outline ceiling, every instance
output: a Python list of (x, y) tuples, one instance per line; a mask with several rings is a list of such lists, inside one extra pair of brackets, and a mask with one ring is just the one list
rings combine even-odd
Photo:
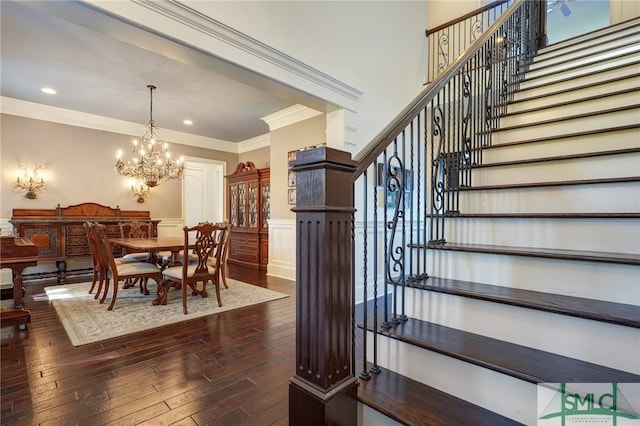
[[(153, 96), (153, 118), (160, 130), (169, 129), (232, 142), (241, 142), (269, 132), (269, 127), (260, 118), (299, 103), (291, 89), (204, 53), (123, 22), (80, 2), (19, 2), (1, 1), (1, 80), (0, 92), (2, 96), (83, 112), (144, 125), (149, 121), (149, 83), (156, 86)], [(56, 89), (57, 95), (48, 95), (40, 91), (44, 86)], [(194, 121), (190, 127), (181, 122), (186, 119)]]

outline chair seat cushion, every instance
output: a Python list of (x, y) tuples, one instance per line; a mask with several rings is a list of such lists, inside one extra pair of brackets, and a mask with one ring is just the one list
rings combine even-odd
[(149, 258), (149, 254), (147, 253), (132, 253), (122, 256), (122, 259), (141, 261), (145, 261)]
[(114, 258), (115, 263), (118, 264), (134, 263), (138, 263), (142, 261), (132, 258), (125, 258), (121, 257), (119, 258)]
[(116, 265), (118, 270), (117, 271), (120, 276), (132, 275), (150, 273), (159, 273), (161, 270), (157, 265), (145, 262), (132, 262), (128, 263), (121, 263)]
[[(176, 266), (174, 267), (168, 268), (163, 271), (163, 277), (167, 279), (182, 280), (182, 274), (183, 266)], [(189, 277), (193, 275), (198, 264), (188, 264), (187, 274)], [(208, 265), (207, 268), (209, 274), (215, 274), (215, 268)]]

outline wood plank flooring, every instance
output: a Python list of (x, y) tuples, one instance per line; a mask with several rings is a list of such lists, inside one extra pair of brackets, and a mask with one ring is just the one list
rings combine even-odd
[(32, 323), (27, 331), (16, 330), (2, 339), (0, 382), (1, 411), (0, 424), (5, 425), (244, 425), (288, 425), (288, 386), (295, 367), (295, 282), (267, 276), (263, 273), (230, 265), (229, 277), (285, 293), (291, 297), (105, 341), (78, 347), (72, 346), (53, 307), (49, 304), (43, 288), (53, 282), (27, 283), (25, 306), (31, 311)]

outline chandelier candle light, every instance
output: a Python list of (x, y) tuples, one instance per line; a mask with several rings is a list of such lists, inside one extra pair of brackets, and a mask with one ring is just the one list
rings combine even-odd
[(19, 175), (16, 179), (16, 187), (27, 191), (25, 197), (29, 199), (37, 199), (37, 192), (41, 190), (45, 187), (45, 182), (43, 177), (41, 173), (43, 166), (36, 166), (31, 174), (25, 170), (27, 169), (23, 167), (24, 173), (22, 180)]
[(153, 91), (157, 88), (152, 85), (148, 85), (150, 92), (150, 118), (149, 123), (145, 126), (143, 135), (140, 141), (136, 140), (133, 141), (133, 158), (125, 163), (122, 159), (122, 151), (118, 151), (115, 167), (116, 173), (121, 176), (125, 176), (133, 178), (143, 182), (149, 188), (156, 187), (162, 180), (177, 179), (181, 179), (183, 175), (184, 165), (182, 158), (178, 160), (172, 160), (168, 148), (168, 144), (162, 142), (158, 139), (157, 130), (153, 118)]

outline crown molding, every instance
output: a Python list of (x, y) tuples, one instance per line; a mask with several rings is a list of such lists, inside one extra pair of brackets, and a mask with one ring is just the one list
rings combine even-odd
[(246, 53), (276, 66), (290, 73), (294, 74), (325, 88), (352, 101), (359, 99), (363, 92), (288, 55), (191, 8), (174, 0), (167, 1), (149, 0), (132, 0), (132, 2), (179, 23)]
[(248, 152), (262, 148), (270, 146), (270, 133), (257, 136), (238, 143), (238, 153), (240, 154)]
[[(0, 101), (0, 112), (6, 114), (92, 129), (135, 136), (139, 136), (141, 124), (62, 108), (1, 96)], [(162, 138), (168, 142), (238, 154), (239, 147), (237, 143), (162, 128)]]
[(285, 127), (318, 115), (323, 114), (320, 112), (302, 105), (295, 105), (260, 118), (269, 125), (270, 131)]

